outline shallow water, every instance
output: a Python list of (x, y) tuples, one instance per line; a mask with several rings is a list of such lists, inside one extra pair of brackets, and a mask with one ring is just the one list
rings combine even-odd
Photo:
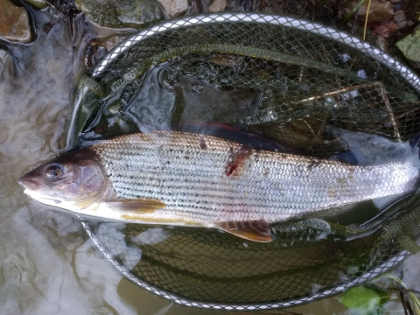
[[(0, 246), (2, 257), (0, 261), (0, 314), (206, 314), (225, 313), (212, 311), (202, 311), (175, 305), (163, 299), (150, 294), (128, 281), (105, 260), (85, 234), (78, 220), (70, 215), (53, 211), (27, 199), (16, 182), (21, 175), (35, 164), (52, 156), (61, 150), (64, 146), (73, 88), (80, 71), (80, 52), (92, 34), (88, 32), (79, 38), (72, 37), (68, 24), (63, 23), (62, 17), (51, 11), (50, 13), (37, 13), (40, 28), (39, 40), (28, 48), (10, 47), (16, 61), (7, 58), (4, 69), (0, 76), (0, 165), (1, 172), (0, 201), (0, 235), (2, 239)], [(334, 297), (296, 308), (291, 311), (307, 314), (346, 313), (345, 307)], [(420, 257), (412, 256), (404, 265), (405, 277), (414, 288), (420, 281), (420, 276), (416, 265)], [(395, 295), (395, 300), (388, 302), (387, 314), (404, 314)], [(78, 47), (73, 49), (75, 41)]]

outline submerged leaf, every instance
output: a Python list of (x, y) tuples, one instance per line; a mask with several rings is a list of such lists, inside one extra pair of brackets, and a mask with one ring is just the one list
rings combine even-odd
[(397, 47), (399, 48), (406, 58), (416, 62), (420, 62), (420, 28), (417, 28), (416, 31), (402, 39), (396, 43)]
[(381, 314), (383, 304), (387, 301), (388, 297), (385, 292), (379, 291), (363, 286), (360, 286), (352, 288), (346, 292), (339, 298), (340, 302), (350, 309), (355, 311), (359, 314)]

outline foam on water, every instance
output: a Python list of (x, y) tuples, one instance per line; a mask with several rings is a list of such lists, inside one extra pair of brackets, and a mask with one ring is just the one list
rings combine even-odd
[(140, 245), (145, 244), (154, 245), (152, 244), (157, 244), (164, 241), (169, 237), (169, 233), (168, 231), (161, 228), (150, 228), (145, 231), (140, 233), (136, 236), (131, 238), (131, 240), (135, 243)]
[(99, 225), (96, 236), (100, 242), (106, 246), (112, 256), (117, 257), (121, 260), (128, 269), (132, 269), (140, 261), (141, 257), (141, 252), (140, 248), (132, 246), (127, 245), (123, 231), (125, 224), (119, 223), (103, 223)]

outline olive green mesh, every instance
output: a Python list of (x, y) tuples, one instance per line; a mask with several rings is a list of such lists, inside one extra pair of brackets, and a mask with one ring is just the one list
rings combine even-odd
[[(260, 14), (222, 14), (183, 19), (165, 23), (143, 31), (115, 48), (97, 67), (91, 76), (80, 81), (69, 133), (69, 143), (92, 140), (122, 133), (160, 129), (177, 129), (192, 121), (217, 122), (235, 126), (240, 129), (254, 132), (293, 148), (303, 154), (327, 157), (344, 149), (340, 141), (328, 133), (328, 127), (332, 126), (384, 136), (399, 141), (407, 141), (419, 132), (420, 80), (400, 63), (370, 46), (337, 31), (303, 21)], [(288, 306), (340, 292), (349, 286), (361, 283), (392, 267), (406, 255), (407, 235), (412, 238), (417, 234), (420, 218), (419, 201), (413, 196), (391, 207), (374, 222), (360, 227), (361, 219), (319, 228), (294, 224), (274, 227), (276, 240), (269, 244), (251, 243), (211, 229), (154, 227), (138, 225), (115, 226), (111, 223), (85, 225), (104, 253), (129, 276), (147, 289), (183, 304), (217, 308), (207, 303), (222, 303), (227, 310), (227, 305), (255, 305)], [(140, 236), (157, 232), (157, 241), (145, 240)], [(102, 233), (108, 228), (114, 233)]]
[[(358, 278), (363, 277), (359, 284), (388, 270), (393, 265), (386, 265), (378, 270), (380, 265), (405, 251), (407, 247), (406, 237), (414, 237), (419, 234), (420, 214), (420, 200), (418, 196), (408, 198), (387, 210), (392, 214), (380, 229), (351, 240), (336, 240), (333, 236), (319, 241), (298, 240), (308, 231), (301, 231), (273, 234), (277, 237), (274, 242), (267, 244), (249, 242), (217, 231), (197, 228), (172, 228), (129, 224), (119, 229), (124, 235), (126, 249), (121, 251), (121, 240), (112, 233), (97, 233), (96, 235), (105, 252), (114, 253), (113, 260), (130, 267), (130, 273), (139, 279), (164, 290), (185, 298), (203, 303), (219, 303), (239, 305), (246, 304), (262, 304), (283, 301), (299, 301), (329, 289), (332, 294), (341, 292), (340, 287)], [(130, 258), (129, 252), (133, 247), (141, 249), (141, 260), (137, 256)], [(114, 223), (100, 223), (99, 228), (111, 231)], [(98, 225), (89, 227), (94, 231), (98, 231)], [(158, 240), (153, 242), (153, 231)], [(166, 237), (159, 239), (162, 234)]]

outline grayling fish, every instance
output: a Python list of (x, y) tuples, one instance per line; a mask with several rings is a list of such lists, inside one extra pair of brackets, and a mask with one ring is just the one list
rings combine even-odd
[(419, 162), (417, 149), (410, 148), (411, 153), (379, 164), (360, 166), (329, 160), (321, 160), (277, 152), (253, 149), (238, 143), (212, 136), (181, 132), (160, 131), (146, 134), (134, 134), (103, 141), (83, 149), (67, 152), (53, 161), (40, 166), (20, 179), (20, 183), (25, 187), (25, 193), (42, 203), (70, 210), (80, 214), (127, 222), (213, 227), (218, 228), (243, 238), (263, 242), (271, 241), (270, 224), (315, 214), (324, 210), (366, 200), (400, 194), (413, 190), (418, 176)]

